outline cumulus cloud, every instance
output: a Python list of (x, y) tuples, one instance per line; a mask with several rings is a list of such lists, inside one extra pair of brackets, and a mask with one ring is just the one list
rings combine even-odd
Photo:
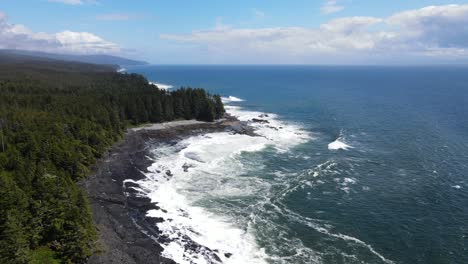
[(387, 20), (388, 24), (395, 26), (400, 28), (400, 39), (410, 44), (417, 42), (432, 48), (441, 49), (453, 48), (456, 50), (461, 48), (465, 49), (468, 48), (468, 5), (447, 5), (445, 6), (431, 6), (416, 10), (412, 10), (399, 13), (392, 16)]
[(52, 34), (40, 32), (34, 32), (22, 25), (12, 24), (8, 23), (6, 15), (0, 12), (0, 48), (5, 49), (12, 49), (35, 50), (51, 52), (85, 54), (105, 54), (114, 54), (120, 52), (120, 47), (114, 43), (105, 40), (100, 37), (88, 32), (81, 32), (65, 31)]
[(321, 9), (320, 9), (322, 14), (330, 14), (342, 11), (344, 8), (344, 6), (338, 4), (337, 1), (338, 0), (328, 0), (322, 5)]
[(176, 35), (172, 34), (160, 35), (162, 39), (189, 44), (211, 52), (225, 55), (227, 60), (233, 54), (238, 57), (254, 58), (268, 62), (290, 62), (313, 63), (317, 59), (346, 58), (364, 58), (369, 59), (418, 57), (465, 59), (468, 54), (468, 5), (446, 5), (442, 6), (432, 6), (420, 9), (401, 12), (385, 18), (371, 17), (348, 17), (332, 20), (315, 28), (295, 27), (286, 27), (253, 29), (245, 28), (223, 28), (195, 31), (189, 34)]

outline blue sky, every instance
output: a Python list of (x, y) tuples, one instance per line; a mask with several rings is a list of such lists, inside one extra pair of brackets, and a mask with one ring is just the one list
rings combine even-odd
[(0, 0), (0, 48), (36, 49), (54, 52), (71, 53), (105, 53), (137, 58), (160, 64), (346, 64), (466, 63), (468, 52), (468, 1), (393, 0), (389, 1), (353, 0), (299, 0), (295, 1), (273, 0), (203, 1), (111, 0)]

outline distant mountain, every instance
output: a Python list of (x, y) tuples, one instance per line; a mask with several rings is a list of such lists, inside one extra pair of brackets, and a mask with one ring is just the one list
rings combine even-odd
[(144, 65), (148, 64), (147, 62), (134, 60), (129, 59), (116, 56), (108, 55), (78, 55), (58, 54), (48, 53), (35, 51), (15, 50), (0, 50), (0, 54), (5, 55), (11, 54), (12, 55), (20, 55), (51, 59), (65, 61), (71, 61), (87, 63), (96, 64), (118, 65), (121, 66), (126, 65), (130, 66), (139, 65)]
[[(0, 50), (0, 71), (5, 71), (5, 69), (16, 69), (17, 72), (32, 72), (56, 71), (65, 72), (114, 72), (120, 68), (120, 65), (108, 64), (97, 64), (56, 59), (45, 57), (22, 54), (3, 50)], [(5, 77), (0, 74), (0, 78)]]

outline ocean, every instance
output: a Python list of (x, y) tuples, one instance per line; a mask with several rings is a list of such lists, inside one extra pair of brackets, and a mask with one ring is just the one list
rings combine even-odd
[[(166, 219), (157, 226), (171, 242), (164, 244), (164, 255), (180, 263), (413, 263), (468, 263), (468, 67), (460, 66), (395, 67), (339, 66), (137, 66), (126, 68), (130, 72), (143, 74), (149, 81), (161, 84), (168, 90), (183, 86), (200, 87), (223, 96), (227, 112), (245, 121), (259, 119), (264, 121), (252, 123), (259, 137), (220, 132), (190, 137), (174, 143), (155, 143), (151, 146), (154, 162), (141, 185), (146, 192), (163, 210), (150, 210), (147, 215)], [(186, 246), (187, 236), (203, 246), (196, 250)], [(165, 170), (171, 170), (172, 178), (165, 177)], [(213, 256), (206, 248), (213, 249), (217, 256)]]

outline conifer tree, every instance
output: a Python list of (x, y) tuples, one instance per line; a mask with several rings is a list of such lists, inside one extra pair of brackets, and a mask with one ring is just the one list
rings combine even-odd
[(86, 177), (95, 161), (115, 142), (121, 137), (129, 124), (138, 125), (145, 122), (158, 122), (193, 118), (209, 121), (222, 117), (224, 110), (220, 97), (216, 95), (212, 96), (202, 89), (185, 88), (168, 92), (150, 85), (143, 76), (135, 74), (118, 74), (102, 66), (78, 65), (71, 63), (44, 64), (36, 61), (22, 65), (0, 64), (0, 263), (71, 263), (82, 263), (92, 254), (97, 232), (93, 225), (89, 205), (81, 189), (77, 187), (76, 182)]

